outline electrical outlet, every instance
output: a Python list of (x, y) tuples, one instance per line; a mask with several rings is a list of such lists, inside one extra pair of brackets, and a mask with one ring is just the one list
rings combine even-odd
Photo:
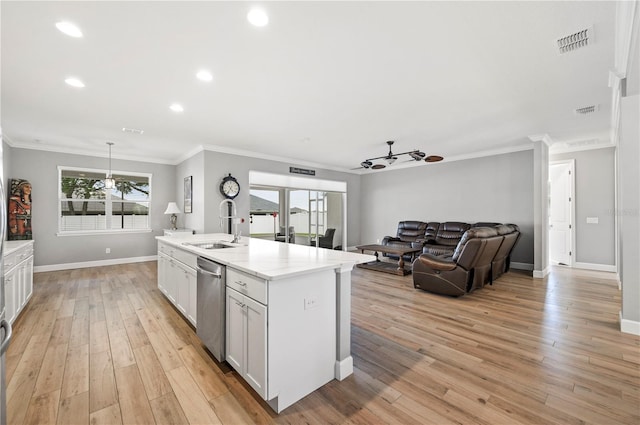
[(106, 248), (105, 252), (106, 254), (110, 254), (111, 253), (111, 249), (110, 248)]
[(317, 307), (318, 306), (318, 302), (316, 298), (315, 297), (311, 297), (309, 298), (305, 298), (304, 301), (304, 308), (305, 310), (309, 310)]

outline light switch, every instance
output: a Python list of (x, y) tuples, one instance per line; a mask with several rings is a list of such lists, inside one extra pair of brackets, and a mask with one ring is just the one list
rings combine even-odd
[(598, 224), (599, 222), (599, 218), (597, 217), (587, 217), (586, 219), (586, 223), (589, 224)]

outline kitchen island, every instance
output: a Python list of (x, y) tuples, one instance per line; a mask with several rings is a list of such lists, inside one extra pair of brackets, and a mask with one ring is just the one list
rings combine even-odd
[[(227, 234), (203, 234), (166, 237), (158, 237), (158, 286), (167, 297), (197, 328), (195, 309), (195, 276), (189, 270), (198, 255), (226, 266), (227, 273), (226, 316), (226, 360), (277, 413), (334, 378), (341, 380), (353, 373), (353, 361), (350, 350), (351, 302), (351, 271), (356, 264), (372, 261), (374, 256), (244, 237), (238, 244), (231, 243), (232, 236)], [(224, 241), (225, 249), (205, 249), (202, 244), (210, 241)], [(181, 281), (182, 271), (172, 274), (165, 271), (175, 263), (183, 269), (186, 279)]]

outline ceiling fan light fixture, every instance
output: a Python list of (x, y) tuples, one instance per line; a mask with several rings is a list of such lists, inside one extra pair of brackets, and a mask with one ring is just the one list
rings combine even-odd
[(425, 158), (425, 162), (433, 163), (434, 162), (438, 162), (443, 160), (443, 157), (438, 155), (430, 155)]
[(427, 155), (423, 152), (419, 151), (411, 151), (413, 152), (409, 152), (410, 157), (416, 161), (421, 161)]
[(109, 147), (109, 170), (104, 181), (104, 185), (105, 189), (113, 189), (115, 186), (115, 180), (112, 175), (111, 166), (111, 149), (114, 144), (113, 142), (106, 142)]
[(397, 157), (395, 156), (392, 156), (385, 158), (386, 162), (390, 165), (394, 163), (397, 159)]

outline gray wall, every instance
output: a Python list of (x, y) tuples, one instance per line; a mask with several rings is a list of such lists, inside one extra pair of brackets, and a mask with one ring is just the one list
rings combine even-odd
[(403, 220), (476, 222), (481, 221), (491, 221), (517, 224), (523, 233), (513, 253), (513, 261), (533, 265), (533, 150), (519, 152), (452, 162), (437, 163), (386, 172), (373, 172), (362, 176), (362, 188), (361, 211), (366, 212), (359, 217), (362, 235), (360, 243), (375, 243), (387, 235), (395, 235), (398, 222)]
[[(180, 181), (188, 173), (193, 174), (194, 200), (194, 218), (203, 213), (202, 222), (198, 219), (194, 219), (191, 226), (187, 220), (187, 227), (208, 233), (226, 231), (226, 223), (223, 229), (219, 224), (219, 204), (224, 199), (218, 190), (222, 178), (231, 173), (239, 182), (241, 189), (239, 196), (235, 200), (238, 210), (238, 215), (246, 219), (239, 227), (243, 235), (249, 235), (249, 212), (250, 208), (249, 185), (249, 170), (288, 175), (290, 165), (305, 168), (313, 168), (308, 166), (294, 163), (288, 163), (210, 151), (205, 151), (195, 155), (177, 166), (177, 174), (176, 179)], [(347, 201), (347, 209), (348, 245), (354, 245), (360, 243), (360, 227), (359, 223), (360, 209), (360, 175), (316, 168), (316, 178), (326, 180), (343, 181), (347, 183), (348, 196)], [(203, 205), (203, 212), (196, 211), (196, 202)], [(182, 190), (180, 185), (175, 196), (182, 197)]]
[(622, 319), (640, 323), (640, 159), (640, 131), (638, 127), (638, 116), (640, 116), (640, 95), (622, 98), (620, 137), (618, 151), (618, 205), (620, 264), (618, 268), (622, 287)]
[[(204, 152), (200, 152), (179, 164), (176, 168), (175, 184), (176, 190), (175, 200), (183, 214), (178, 215), (177, 223), (177, 227), (193, 229), (198, 233), (204, 233), (205, 211), (205, 207), (204, 203), (205, 197), (204, 185), (202, 184), (204, 180)], [(192, 175), (192, 213), (184, 213), (184, 178)]]
[[(173, 199), (175, 192), (175, 166), (114, 159), (112, 163), (112, 170), (152, 173), (151, 227), (154, 232), (75, 236), (57, 236), (58, 226), (58, 166), (83, 167), (97, 169), (106, 169), (107, 159), (80, 155), (75, 155), (25, 149), (13, 148), (10, 154), (11, 165), (9, 178), (20, 178), (29, 180), (33, 187), (33, 198), (32, 221), (36, 266), (115, 259), (119, 258), (153, 256), (157, 254), (157, 246), (154, 237), (162, 234), (163, 229), (168, 227), (168, 218), (163, 214), (168, 202)], [(111, 254), (104, 253), (106, 247), (111, 248)]]
[[(550, 155), (550, 161), (575, 159), (575, 214), (576, 220), (574, 229), (576, 238), (575, 261), (583, 263), (610, 265), (615, 265), (615, 218), (614, 214), (615, 206), (615, 147)], [(598, 217), (599, 224), (586, 224), (587, 217)]]

